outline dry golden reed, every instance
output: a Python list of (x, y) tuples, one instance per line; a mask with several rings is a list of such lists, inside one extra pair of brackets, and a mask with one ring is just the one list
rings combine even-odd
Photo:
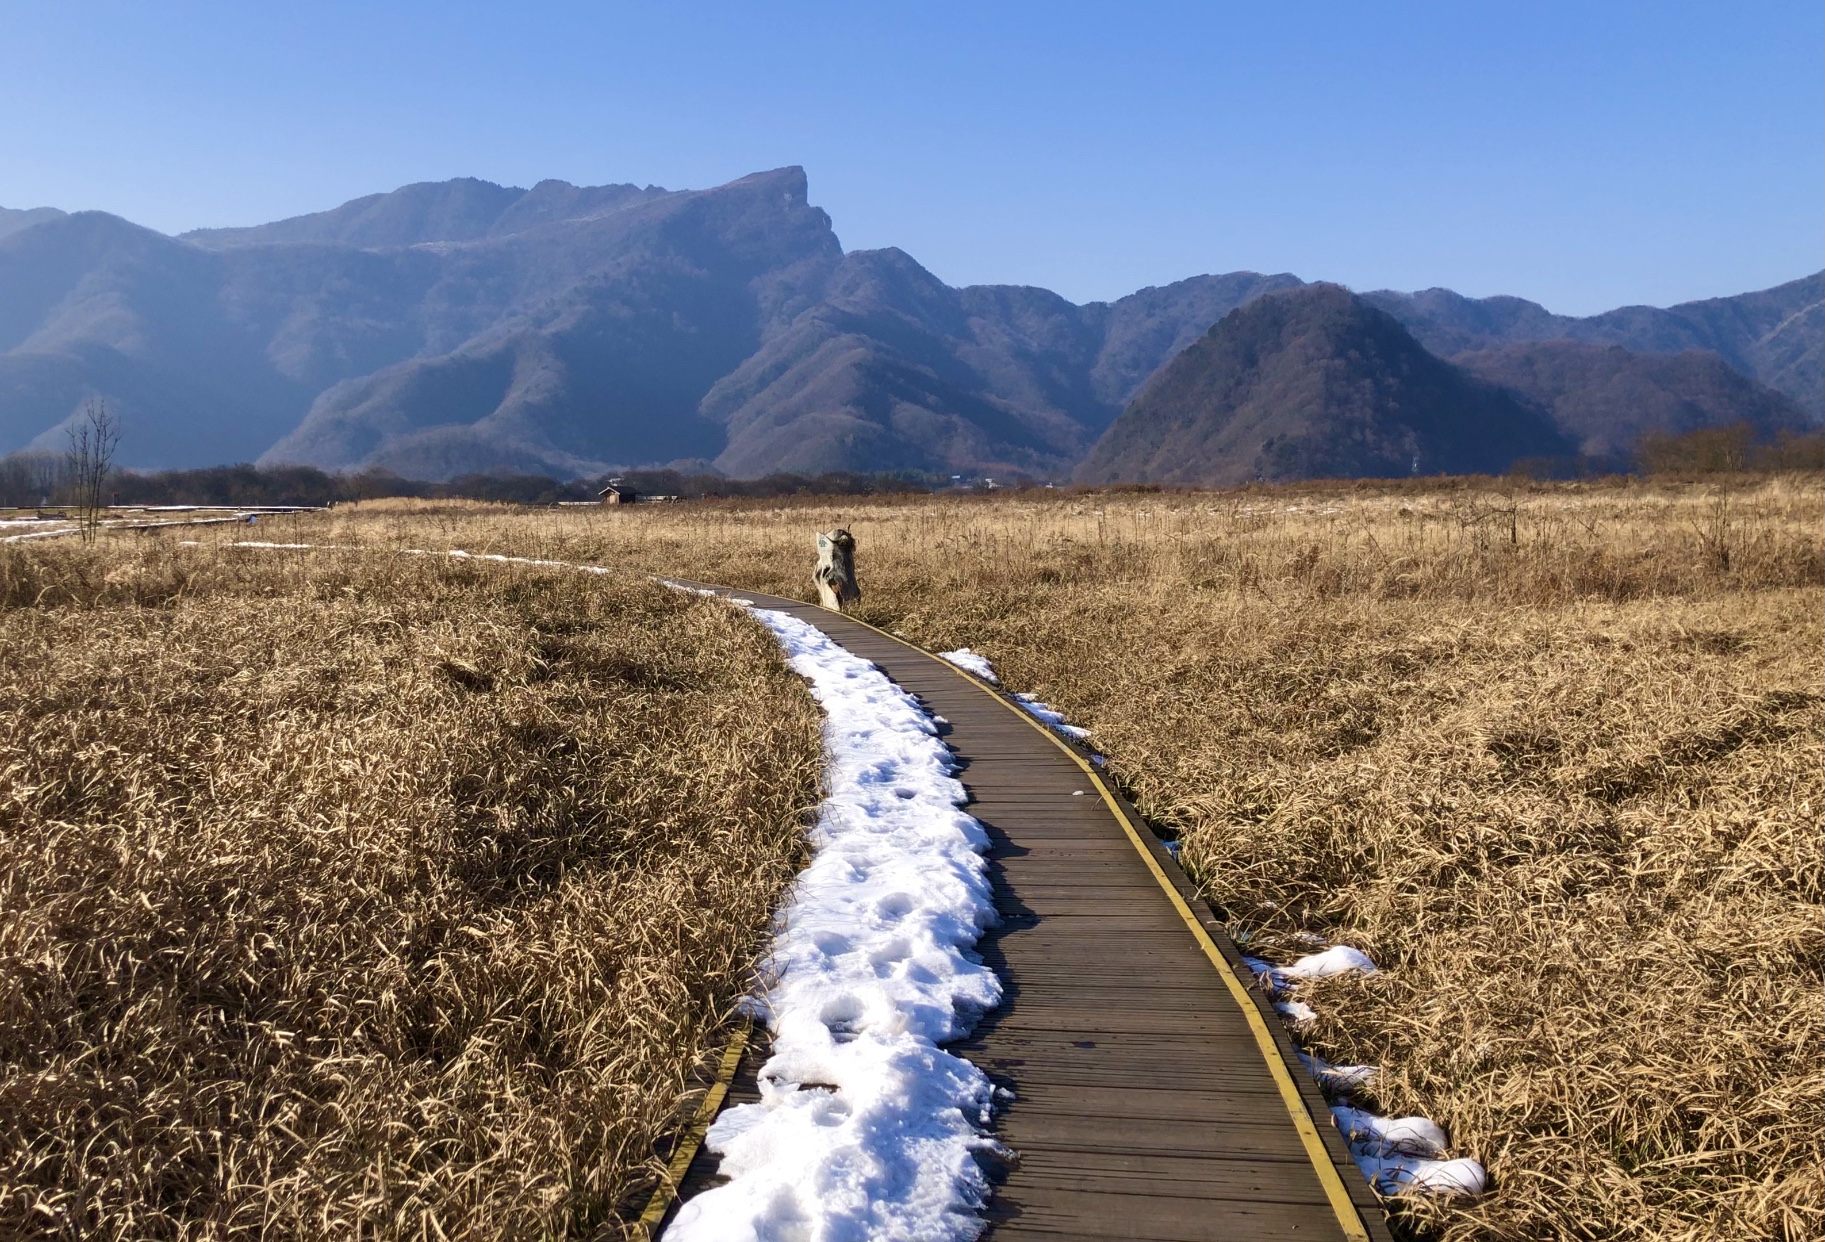
[(1492, 1171), (1493, 1193), (1473, 1204), (1401, 1204), (1403, 1229), (1436, 1238), (1816, 1239), (1825, 1229), (1821, 844), (1822, 487), (1812, 476), (1693, 485), (1345, 484), (1222, 493), (1068, 493), (529, 512), (400, 502), (298, 520), (310, 537), (586, 559), (809, 598), (812, 530), (843, 524), (857, 534), (864, 617), (937, 649), (967, 644), (991, 656), (1010, 688), (1037, 692), (1094, 730), (1115, 774), (1159, 829), (1181, 836), (1186, 864), (1250, 949), (1285, 959), (1317, 937), (1365, 947), (1384, 970), (1310, 989), (1320, 1020), (1300, 1038), (1331, 1060), (1382, 1065), (1377, 1108), (1433, 1116)]
[(74, 1239), (616, 1237), (690, 1091), (690, 1079), (747, 978), (770, 913), (801, 859), (804, 816), (818, 798), (819, 717), (767, 634), (729, 608), (629, 579), (398, 556), (173, 546), (127, 540), (0, 548), (0, 1237)]

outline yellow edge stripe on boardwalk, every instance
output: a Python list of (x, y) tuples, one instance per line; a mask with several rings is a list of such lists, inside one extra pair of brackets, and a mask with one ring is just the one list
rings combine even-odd
[(650, 1197), (633, 1231), (636, 1237), (647, 1240), (663, 1219), (677, 1195), (679, 1185), (700, 1147), (725, 1098), (750, 1037), (751, 1021), (744, 1019), (736, 1028), (724, 1053), (715, 1080), (707, 1091), (691, 1126), (681, 1138), (663, 1178)]
[(1006, 697), (1005, 693), (931, 652), (854, 617), (847, 618), (936, 661), (977, 685), (1065, 753), (1089, 778), (1208, 959), (1213, 964), (1245, 1016), (1345, 1237), (1352, 1242), (1370, 1242), (1370, 1234), (1319, 1134), (1311, 1114), (1261, 1012), (1243, 982), (1167, 876), (1135, 826), (1095, 767), (1049, 728)]

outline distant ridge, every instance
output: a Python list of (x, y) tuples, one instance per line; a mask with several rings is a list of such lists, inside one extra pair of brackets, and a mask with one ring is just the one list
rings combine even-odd
[[(690, 458), (745, 477), (777, 470), (912, 470), (1067, 479), (1151, 377), (1238, 306), (1305, 286), (1296, 275), (1242, 272), (1194, 277), (1106, 303), (1075, 305), (1044, 289), (1015, 286), (948, 287), (900, 249), (845, 253), (826, 213), (810, 204), (803, 169), (763, 171), (705, 191), (543, 181), (529, 190), (470, 179), (417, 184), (270, 224), (167, 237), (100, 212), (0, 211), (0, 452), (59, 448), (64, 424), (97, 396), (124, 421), (123, 461), (142, 468), (189, 467), (241, 460), (388, 469), (423, 479), (508, 469), (572, 477)], [(1701, 348), (1825, 418), (1825, 310), (1817, 277), (1746, 295), (1572, 320), (1516, 298), (1468, 299), (1447, 291), (1364, 294), (1433, 352), (1501, 371), (1533, 410), (1556, 410), (1577, 443), (1625, 442), (1633, 425), (1613, 394), (1626, 390), (1654, 403), (1655, 419), (1781, 420), (1764, 392), (1704, 365), (1577, 364), (1549, 350), (1527, 365), (1489, 353), (1561, 339), (1671, 357)]]
[(955, 469), (1063, 477), (1117, 413), (1134, 388), (1217, 317), (1262, 292), (1299, 284), (1295, 277), (1246, 273), (1194, 278), (1163, 290), (1146, 290), (1112, 304), (1077, 306), (1046, 290), (1019, 286), (947, 287), (900, 250), (852, 252), (833, 270), (820, 303), (801, 314), (707, 393), (701, 409), (728, 428), (728, 444), (716, 464), (735, 475), (753, 475), (780, 468), (815, 474), (826, 470)]
[(64, 217), (67, 213), (55, 208), (45, 207), (26, 209), (12, 209), (0, 207), (0, 238), (45, 221)]
[(659, 188), (624, 185), (580, 187), (558, 180), (542, 181), (531, 190), (502, 186), (470, 177), (435, 183), (415, 183), (388, 193), (365, 196), (330, 210), (251, 227), (201, 229), (182, 234), (180, 239), (209, 248), (306, 243), (339, 244), (371, 249), (458, 242), (512, 235), (548, 224), (592, 218), (667, 193)]
[(1559, 339), (1618, 346), (1645, 353), (1674, 354), (1689, 350), (1713, 351), (1740, 372), (1788, 396), (1818, 419), (1825, 419), (1825, 272), (1757, 292), (1679, 304), (1665, 309), (1636, 305), (1581, 319), (1551, 314), (1537, 304), (1513, 297), (1470, 299), (1442, 288), (1411, 294), (1377, 291), (1362, 296), (1396, 317), (1428, 348), (1444, 357), (1511, 343)]
[(1618, 346), (1561, 340), (1513, 344), (1455, 355), (1454, 362), (1473, 375), (1518, 394), (1544, 412), (1584, 457), (1626, 464), (1643, 436), (1650, 433), (1678, 435), (1702, 428), (1743, 422), (1764, 434), (1808, 428), (1813, 422), (1785, 395), (1747, 378), (1713, 352), (1694, 349), (1675, 354), (1638, 353)]
[(1257, 480), (1499, 472), (1521, 457), (1564, 455), (1572, 446), (1546, 416), (1494, 385), (1482, 382), (1428, 352), (1393, 317), (1337, 285), (1317, 284), (1264, 296), (1229, 314), (1158, 373), (1092, 450), (1076, 475), (1084, 482), (1140, 481), (1184, 485), (1228, 485)]

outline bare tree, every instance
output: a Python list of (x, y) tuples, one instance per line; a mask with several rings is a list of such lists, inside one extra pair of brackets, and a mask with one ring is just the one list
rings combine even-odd
[(69, 447), (65, 457), (66, 477), (84, 541), (92, 541), (99, 527), (103, 502), (103, 488), (112, 469), (114, 451), (120, 439), (119, 424), (100, 399), (92, 399), (86, 405), (81, 420), (68, 430)]

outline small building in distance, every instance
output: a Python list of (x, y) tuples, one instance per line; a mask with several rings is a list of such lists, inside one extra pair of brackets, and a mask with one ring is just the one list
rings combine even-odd
[(598, 494), (603, 505), (633, 504), (637, 502), (637, 493), (620, 478), (611, 478), (603, 489)]

